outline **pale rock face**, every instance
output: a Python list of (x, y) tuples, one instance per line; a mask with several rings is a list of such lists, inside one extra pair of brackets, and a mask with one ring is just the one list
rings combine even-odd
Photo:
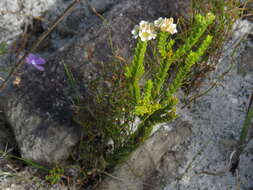
[(1, 0), (0, 3), (0, 29), (1, 27), (0, 36), (0, 42), (10, 40), (16, 37), (18, 34), (22, 33), (22, 29), (21, 28), (23, 24), (30, 22), (33, 17), (38, 17), (42, 15), (45, 11), (49, 10), (51, 6), (55, 4), (58, 0), (22, 0), (24, 1), (18, 0)]
[[(46, 19), (44, 25), (46, 28), (48, 25), (48, 23), (52, 22), (57, 16), (61, 14), (64, 9), (74, 1), (68, 0), (1, 0), (0, 3), (0, 42), (11, 40), (15, 39), (18, 35), (22, 33), (23, 29), (22, 28), (23, 26), (32, 22), (32, 20), (41, 17)], [(103, 12), (121, 0), (82, 0), (78, 7), (79, 11), (81, 9), (82, 12), (74, 16), (79, 17), (83, 14), (83, 17), (85, 17), (92, 14), (90, 8), (91, 6), (95, 8), (98, 13)]]

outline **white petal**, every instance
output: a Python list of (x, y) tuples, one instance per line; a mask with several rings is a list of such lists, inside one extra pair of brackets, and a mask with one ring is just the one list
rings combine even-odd
[(31, 63), (32, 65), (36, 65), (36, 63), (33, 59)]
[(177, 31), (176, 24), (172, 24), (171, 29), (172, 27), (172, 34), (177, 33)]

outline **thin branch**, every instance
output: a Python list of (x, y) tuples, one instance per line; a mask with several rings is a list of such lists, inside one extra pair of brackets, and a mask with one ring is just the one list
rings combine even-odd
[(203, 92), (202, 92), (191, 98), (190, 98), (189, 102), (185, 104), (182, 108), (183, 109), (191, 103), (197, 99), (205, 95), (209, 92), (215, 87), (216, 87), (219, 82), (229, 73), (232, 68), (233, 65), (230, 65), (230, 68), (221, 75), (219, 77), (208, 89)]
[[(183, 109), (193, 102), (194, 101), (199, 98), (205, 95), (218, 85), (219, 81), (223, 80), (223, 79), (230, 71), (233, 67), (235, 63), (233, 62), (235, 62), (234, 58), (233, 58), (236, 51), (238, 47), (241, 43), (248, 35), (246, 34), (244, 35), (240, 38), (241, 39), (235, 41), (230, 47), (230, 49), (232, 45), (233, 49), (233, 50), (231, 54), (232, 59), (231, 62), (232, 62), (228, 70), (221, 74), (215, 82), (206, 90), (205, 91), (198, 94), (190, 98), (188, 102), (184, 105), (183, 105), (182, 109)], [(222, 52), (225, 52), (229, 49), (226, 49)], [(215, 65), (217, 65), (216, 63)]]

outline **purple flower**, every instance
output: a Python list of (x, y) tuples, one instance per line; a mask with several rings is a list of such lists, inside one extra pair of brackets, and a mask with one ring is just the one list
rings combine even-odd
[(41, 71), (44, 71), (44, 67), (40, 66), (43, 64), (45, 64), (45, 60), (39, 56), (35, 54), (29, 53), (27, 57), (26, 58), (26, 63), (31, 65), (35, 67), (37, 69)]

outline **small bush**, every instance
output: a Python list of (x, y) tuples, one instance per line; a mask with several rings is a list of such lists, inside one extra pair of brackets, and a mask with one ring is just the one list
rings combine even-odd
[[(184, 43), (177, 43), (176, 35), (177, 31), (176, 25), (172, 18), (160, 18), (152, 23), (142, 21), (134, 29), (132, 33), (138, 41), (134, 52), (134, 56), (131, 64), (126, 65), (124, 63), (115, 60), (110, 64), (105, 65), (101, 63), (104, 74), (104, 78), (93, 81), (89, 88), (93, 91), (94, 99), (90, 102), (90, 106), (79, 107), (78, 113), (74, 119), (78, 123), (84, 128), (84, 136), (77, 152), (74, 156), (84, 168), (83, 171), (83, 176), (88, 177), (98, 175), (100, 171), (111, 168), (122, 161), (128, 156), (141, 144), (149, 137), (155, 125), (169, 122), (176, 118), (176, 110), (175, 106), (179, 100), (174, 95), (183, 84), (192, 68), (205, 54), (213, 39), (211, 35), (206, 34), (207, 30), (215, 20), (214, 14), (209, 13), (205, 15), (197, 14), (195, 17), (194, 23)], [(153, 43), (154, 50), (152, 60), (147, 63), (147, 49), (151, 48)], [(174, 68), (175, 78), (169, 75), (172, 64)]]

